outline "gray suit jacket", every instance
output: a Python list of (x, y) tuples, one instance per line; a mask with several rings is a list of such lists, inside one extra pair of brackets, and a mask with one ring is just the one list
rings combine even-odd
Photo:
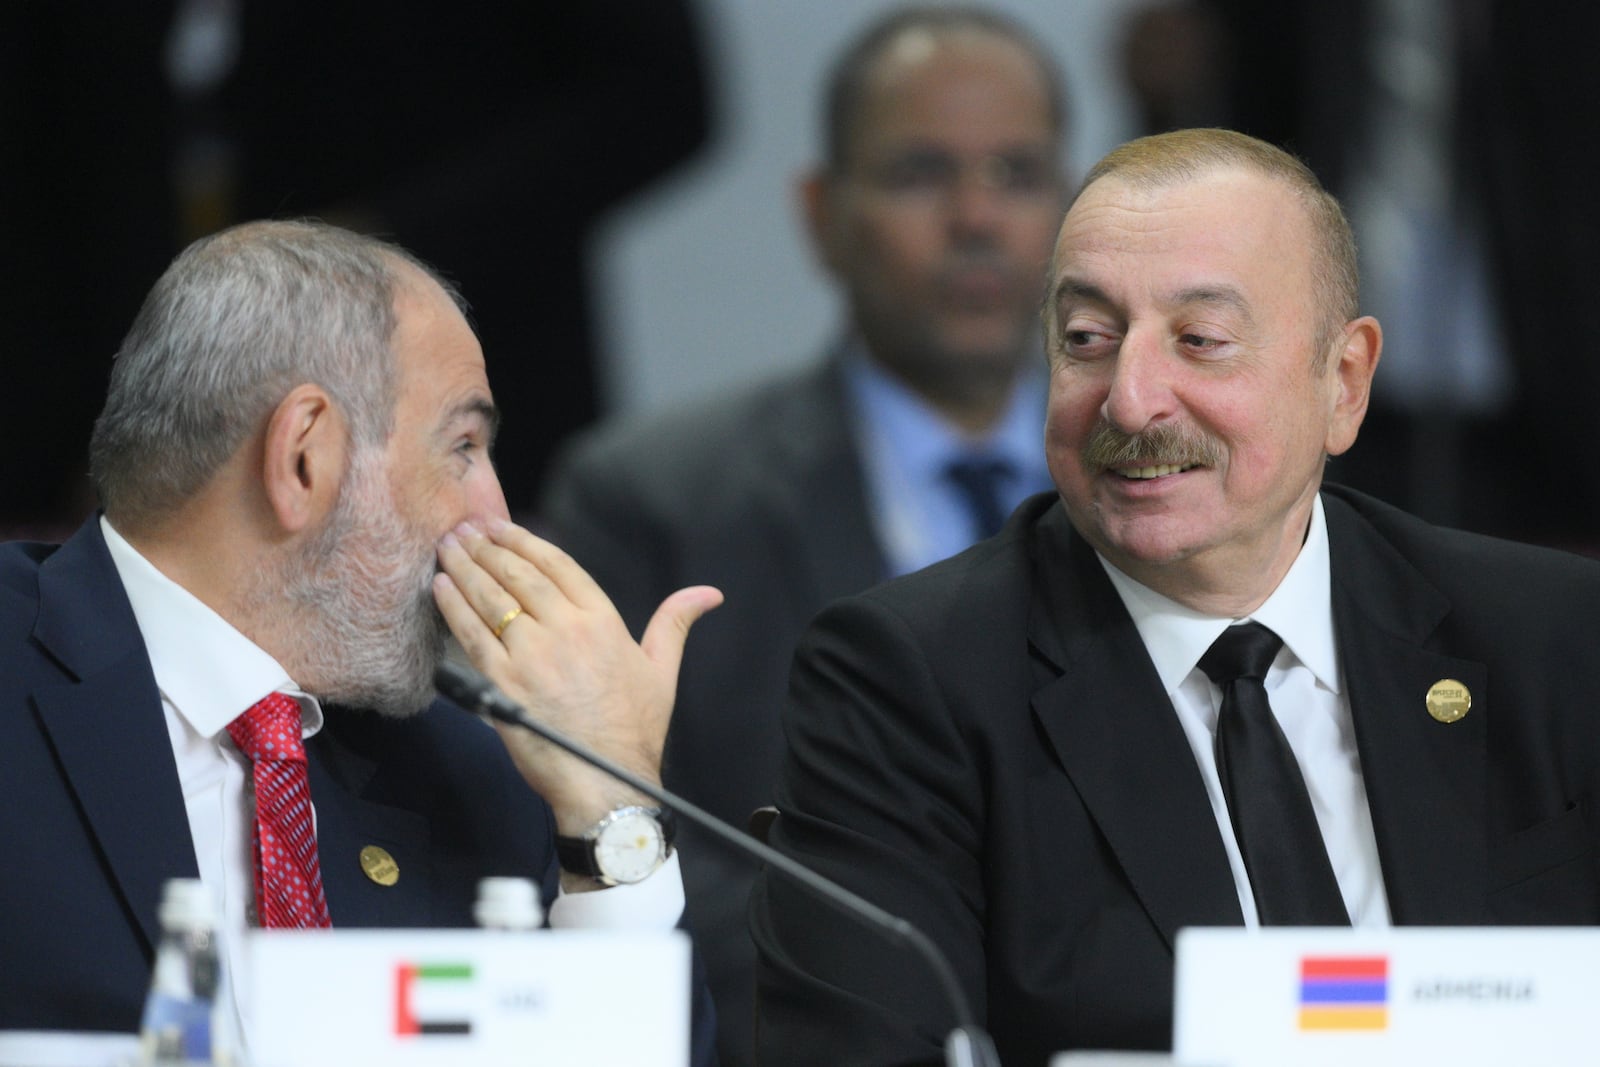
[[(1241, 923), (1234, 882), (1195, 761), (1135, 626), (1089, 547), (1071, 528), (1058, 501), (1043, 495), (1020, 508), (1001, 535), (946, 562), (829, 607), (797, 652), (774, 844), (925, 930), (946, 953), (1009, 1066), (1041, 1065), (1057, 1049), (1164, 1047), (1171, 1041), (1172, 945), (1180, 927)], [(1600, 717), (1593, 700), (1600, 678), (1593, 647), (1600, 634), (1600, 562), (1432, 527), (1360, 494), (1325, 488), (1335, 627), (1391, 915), (1398, 924), (1600, 923)], [(939, 1041), (955, 1020), (924, 967), (778, 880), (762, 878), (751, 909), (759, 961), (760, 1049), (766, 1065), (939, 1063)], [(1459, 679), (1474, 695), (1470, 713), (1452, 725), (1434, 721), (1423, 698), (1439, 679)]]

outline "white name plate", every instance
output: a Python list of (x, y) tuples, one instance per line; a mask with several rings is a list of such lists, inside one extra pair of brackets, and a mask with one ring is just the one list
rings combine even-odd
[(348, 1067), (352, 1064), (381, 1063), (390, 1067), (489, 1067), (627, 1064), (642, 1067), (686, 1067), (690, 1040), (690, 943), (682, 932), (550, 930), (517, 934), (474, 931), (255, 931), (248, 940), (253, 994), (248, 1011), (251, 1055), (257, 1067)]
[(1499, 1067), (1516, 1062), (1556, 1067), (1597, 1063), (1595, 1007), (1600, 1001), (1600, 928), (1427, 928), (1377, 930), (1203, 928), (1181, 931), (1177, 942), (1174, 1053), (1180, 1064), (1219, 1067), (1349, 1067), (1409, 1067), (1421, 1063), (1449, 1063), (1453, 1067)]

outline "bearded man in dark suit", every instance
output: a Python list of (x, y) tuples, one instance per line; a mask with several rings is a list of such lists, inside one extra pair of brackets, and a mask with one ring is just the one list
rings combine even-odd
[[(155, 284), (120, 351), (90, 450), (103, 509), (63, 545), (0, 545), (0, 843), (16, 870), (0, 882), (0, 942), (9, 965), (0, 974), (0, 1060), (34, 1062), (41, 1042), (61, 1045), (52, 1062), (88, 1060), (75, 1032), (135, 1032), (160, 932), (157, 904), (167, 878), (200, 878), (213, 902), (226, 943), (237, 946), (250, 926), (469, 927), (479, 878), (513, 874), (544, 884), (552, 925), (672, 928), (682, 912), (683, 889), (665, 823), (646, 799), (524, 732), (495, 732), (434, 695), (433, 675), (451, 633), (474, 664), (516, 700), (645, 777), (656, 779), (686, 629), (721, 598), (705, 587), (672, 595), (637, 644), (603, 593), (566, 555), (513, 524), (488, 452), (497, 419), (481, 349), (450, 289), (401, 248), (316, 223), (267, 222), (232, 228), (192, 244)], [(620, 812), (663, 830), (629, 875), (613, 879), (560, 851)], [(251, 1041), (241, 953), (225, 954), (233, 997), (224, 1014)], [(711, 1008), (698, 996), (692, 1061), (713, 1063)], [(378, 847), (399, 878), (372, 878), (365, 856)], [(256, 829), (277, 807), (303, 813), (302, 823)], [(300, 844), (291, 861), (269, 855), (269, 832)], [(258, 709), (286, 717), (255, 727)]]

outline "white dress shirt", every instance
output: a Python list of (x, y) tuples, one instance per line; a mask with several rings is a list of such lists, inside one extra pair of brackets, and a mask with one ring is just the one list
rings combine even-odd
[[(211, 892), (221, 920), (225, 947), (243, 945), (246, 928), (257, 926), (253, 898), (253, 806), (250, 765), (226, 733), (227, 724), (267, 694), (278, 690), (294, 697), (301, 705), (303, 737), (310, 738), (323, 727), (323, 713), (316, 699), (300, 689), (280, 664), (197, 598), (156, 569), (102, 518), (101, 528), (139, 626), (162, 699), (202, 881)], [(561, 895), (550, 907), (550, 924), (557, 927), (663, 929), (678, 923), (685, 899), (676, 852), (665, 865), (642, 883), (581, 894)], [(248, 977), (235, 952), (226, 956), (226, 971), (240, 1033), (250, 1034)]]
[[(1264, 681), (1269, 702), (1301, 769), (1347, 912), (1355, 926), (1388, 926), (1390, 922), (1370, 811), (1363, 781), (1333, 627), (1327, 530), (1321, 499), (1317, 497), (1303, 548), (1276, 590), (1248, 618), (1272, 629), (1284, 642)], [(1247, 620), (1205, 617), (1149, 589), (1116, 569), (1102, 557), (1100, 561), (1129, 611), (1173, 705), (1196, 760), (1227, 852), (1246, 926), (1260, 925), (1247, 873), (1228, 812), (1215, 758), (1215, 729), (1223, 694), (1198, 667), (1199, 660), (1228, 625)]]

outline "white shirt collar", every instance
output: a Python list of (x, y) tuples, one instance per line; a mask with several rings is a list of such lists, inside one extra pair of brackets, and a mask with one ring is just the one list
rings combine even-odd
[(146, 647), (155, 679), (163, 696), (198, 735), (214, 739), (235, 718), (272, 691), (283, 691), (295, 696), (301, 704), (303, 735), (309, 737), (321, 729), (323, 713), (316, 699), (303, 692), (273, 657), (257, 646), (222, 617), (140, 555), (102, 516), (99, 522), (111, 556), (129, 600)]
[[(1334, 636), (1331, 603), (1330, 560), (1325, 517), (1319, 494), (1315, 499), (1306, 539), (1290, 570), (1265, 602), (1247, 617), (1271, 629), (1283, 639), (1286, 649), (1315, 676), (1319, 683), (1335, 694), (1340, 693), (1338, 656)], [(1169, 696), (1174, 694), (1224, 628), (1238, 620), (1205, 616), (1147, 588), (1099, 557), (1107, 574), (1130, 613)]]

